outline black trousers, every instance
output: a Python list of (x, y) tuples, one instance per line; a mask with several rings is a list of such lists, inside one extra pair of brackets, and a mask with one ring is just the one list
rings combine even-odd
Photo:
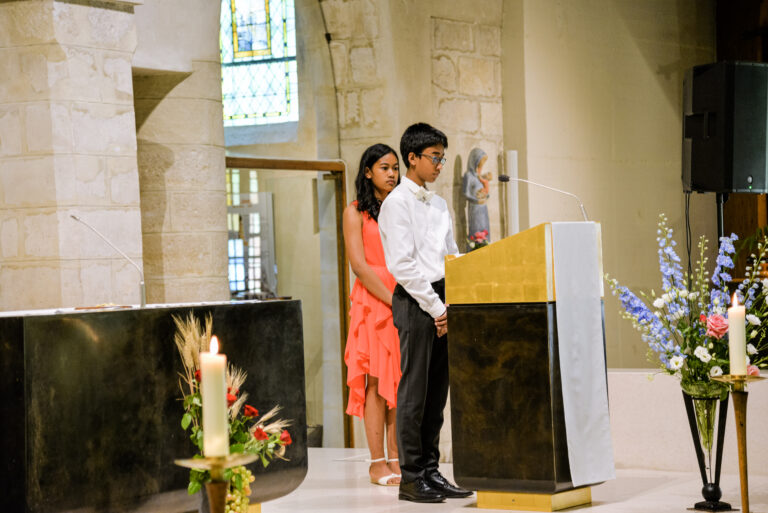
[[(392, 305), (394, 323), (399, 332), (402, 374), (397, 393), (397, 438), (400, 464), (403, 482), (410, 482), (439, 467), (439, 436), (443, 421), (443, 412), (447, 401), (449, 380), (447, 346), (447, 336), (437, 337), (433, 318), (420, 308), (418, 303), (398, 284), (393, 294)], [(444, 302), (444, 279), (431, 285)]]

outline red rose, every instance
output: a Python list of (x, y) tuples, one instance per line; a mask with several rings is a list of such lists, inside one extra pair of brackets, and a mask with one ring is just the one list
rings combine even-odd
[(226, 396), (228, 404), (229, 408), (230, 407), (237, 401), (237, 397), (235, 395), (227, 393)]
[(227, 387), (227, 391), (228, 395), (230, 393), (236, 396), (237, 395), (239, 394), (239, 389), (232, 389), (231, 387)]
[(285, 445), (290, 445), (292, 442), (291, 436), (287, 430), (283, 430), (280, 436), (280, 441)]
[(267, 434), (261, 427), (257, 427), (253, 433), (254, 438), (258, 440), (265, 440), (269, 438)]
[(195, 379), (198, 383), (201, 382), (201, 370), (199, 369), (195, 371), (194, 376)]
[(747, 368), (747, 375), (759, 376), (760, 375), (760, 371), (758, 367), (754, 365), (749, 365)]
[(701, 313), (699, 319), (702, 324), (706, 324), (707, 320), (706, 314)]
[(728, 331), (728, 320), (721, 315), (716, 314), (710, 316), (707, 320), (707, 330), (706, 334), (709, 336), (712, 336), (717, 339), (721, 339)]
[(245, 405), (244, 410), (244, 415), (247, 417), (257, 417), (259, 414), (257, 409), (249, 405)]

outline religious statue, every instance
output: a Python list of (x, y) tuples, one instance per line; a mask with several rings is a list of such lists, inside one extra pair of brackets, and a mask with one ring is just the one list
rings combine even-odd
[(483, 174), (482, 169), (488, 158), (486, 153), (481, 148), (472, 148), (467, 161), (467, 170), (463, 177), (463, 193), (467, 202), (468, 240), (476, 241), (478, 234), (482, 234), (482, 241), (486, 244), (489, 239), (490, 233), (489, 216), (486, 202), (489, 196), (489, 183), (491, 178), (490, 173)]

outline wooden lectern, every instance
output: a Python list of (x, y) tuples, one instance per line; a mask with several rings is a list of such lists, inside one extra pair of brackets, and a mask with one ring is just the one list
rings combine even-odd
[[(590, 486), (614, 477), (607, 413), (607, 388), (605, 376), (599, 225), (592, 223), (546, 223), (446, 262), (446, 300), (448, 306), (452, 438), (455, 479), (460, 486), (478, 491), (478, 507), (541, 511), (553, 511), (592, 502)], [(599, 372), (589, 384), (578, 383), (584, 371), (580, 363), (561, 365), (561, 349), (591, 358), (590, 354), (600, 352)], [(572, 310), (588, 309), (584, 323), (600, 324), (586, 330), (569, 328), (568, 347), (562, 348), (557, 326), (570, 326), (565, 319), (558, 320), (558, 313), (583, 314)], [(581, 269), (580, 258), (591, 265), (590, 286), (581, 286), (568, 265)], [(576, 293), (561, 305), (556, 295), (558, 286)], [(578, 437), (590, 437), (597, 424), (598, 438), (596, 442)], [(571, 470), (578, 466), (579, 478), (573, 479)], [(568, 439), (578, 441), (569, 453)]]

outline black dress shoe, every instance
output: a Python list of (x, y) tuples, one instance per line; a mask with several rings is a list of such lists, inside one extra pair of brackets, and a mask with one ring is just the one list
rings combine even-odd
[(399, 489), (399, 499), (422, 503), (435, 503), (444, 502), (446, 496), (442, 493), (429, 485), (424, 478), (419, 478), (410, 482), (401, 482)]
[(446, 498), (462, 498), (469, 497), (474, 492), (459, 487), (451, 483), (437, 471), (427, 473), (426, 480), (430, 487), (442, 493)]

